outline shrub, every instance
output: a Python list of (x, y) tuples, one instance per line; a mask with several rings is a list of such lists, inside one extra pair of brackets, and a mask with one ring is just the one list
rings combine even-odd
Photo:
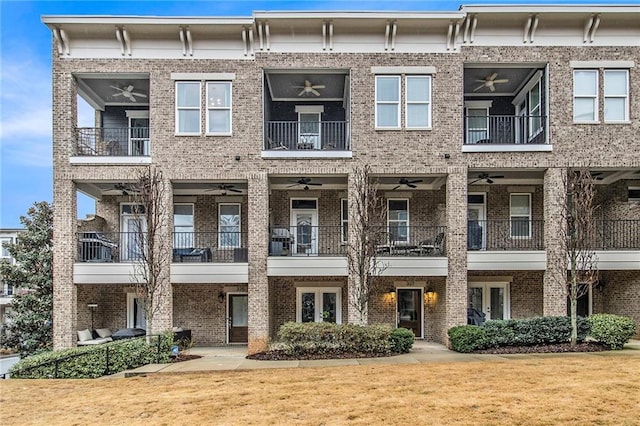
[(448, 330), (448, 334), (451, 346), (453, 350), (458, 352), (467, 353), (487, 348), (490, 343), (488, 338), (486, 329), (483, 326), (468, 325), (452, 327)]
[(389, 337), (391, 344), (391, 350), (396, 353), (408, 353), (412, 347), (415, 340), (415, 337), (413, 331), (405, 328), (397, 328), (392, 330)]
[[(82, 347), (52, 352), (46, 352), (26, 358), (18, 362), (10, 370), (11, 378), (95, 378), (156, 362), (164, 363), (168, 362), (173, 339), (171, 333), (160, 336), (154, 336), (150, 344), (147, 343), (146, 338), (140, 338), (116, 341), (100, 345)], [(107, 367), (107, 350), (108, 352), (108, 370)]]
[(590, 335), (597, 341), (608, 346), (614, 350), (622, 349), (625, 343), (627, 343), (634, 333), (636, 328), (636, 324), (633, 319), (627, 317), (610, 314), (594, 314), (589, 319), (591, 326), (591, 330)]

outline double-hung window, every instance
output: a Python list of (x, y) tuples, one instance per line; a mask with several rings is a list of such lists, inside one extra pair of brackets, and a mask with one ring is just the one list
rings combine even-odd
[(598, 72), (595, 70), (574, 70), (574, 107), (573, 116), (575, 122), (597, 122), (598, 100)]
[(628, 74), (628, 70), (604, 70), (604, 122), (625, 122), (629, 120), (629, 105)]
[(232, 127), (231, 119), (232, 120), (231, 108), (232, 104), (231, 87), (231, 82), (207, 82), (207, 120), (207, 134), (216, 135), (230, 135)]
[(406, 91), (405, 95), (406, 103), (405, 117), (406, 115), (406, 128), (413, 129), (427, 129), (431, 127), (431, 76), (406, 76)]
[(390, 129), (400, 128), (400, 76), (377, 76), (375, 82), (376, 107), (375, 112), (375, 127)]
[(527, 193), (518, 194), (513, 192), (510, 196), (510, 232), (511, 238), (531, 238), (531, 194)]
[(391, 244), (402, 243), (409, 243), (409, 199), (388, 199), (388, 231)]
[(180, 135), (199, 135), (201, 132), (201, 123), (200, 119), (201, 115), (200, 103), (201, 97), (201, 82), (176, 82), (176, 133)]

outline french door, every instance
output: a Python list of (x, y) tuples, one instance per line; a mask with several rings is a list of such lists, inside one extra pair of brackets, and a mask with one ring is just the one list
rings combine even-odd
[(324, 322), (341, 323), (341, 288), (337, 287), (329, 288), (297, 288), (297, 301), (296, 317), (297, 322)]
[(488, 320), (502, 320), (510, 318), (510, 306), (509, 283), (486, 283), (470, 282), (468, 286), (468, 307), (469, 305), (468, 317), (473, 320), (472, 323), (481, 322)]

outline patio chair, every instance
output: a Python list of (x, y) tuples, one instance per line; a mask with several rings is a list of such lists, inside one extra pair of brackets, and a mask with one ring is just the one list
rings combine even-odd
[(288, 150), (288, 147), (281, 142), (277, 142), (273, 141), (270, 137), (267, 137), (268, 147), (269, 150)]
[(429, 240), (426, 240), (420, 243), (418, 250), (421, 255), (441, 255), (444, 251), (444, 243), (445, 233), (443, 232), (438, 233), (433, 241)]

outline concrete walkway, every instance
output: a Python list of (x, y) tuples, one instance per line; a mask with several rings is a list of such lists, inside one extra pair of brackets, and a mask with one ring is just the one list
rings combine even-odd
[(632, 340), (626, 345), (624, 350), (586, 353), (555, 353), (499, 355), (463, 354), (448, 350), (445, 346), (437, 343), (421, 341), (416, 341), (410, 353), (388, 357), (344, 359), (279, 361), (260, 361), (246, 359), (247, 346), (199, 347), (192, 348), (188, 353), (202, 356), (202, 358), (177, 363), (165, 364), (151, 364), (132, 370), (116, 374), (108, 377), (127, 377), (157, 373), (200, 372), (213, 371), (245, 370), (275, 368), (299, 368), (368, 365), (389, 365), (446, 362), (459, 362), (482, 361), (504, 362), (519, 359), (536, 359), (571, 356), (578, 357), (619, 356), (625, 357), (630, 356), (640, 358), (640, 340)]

